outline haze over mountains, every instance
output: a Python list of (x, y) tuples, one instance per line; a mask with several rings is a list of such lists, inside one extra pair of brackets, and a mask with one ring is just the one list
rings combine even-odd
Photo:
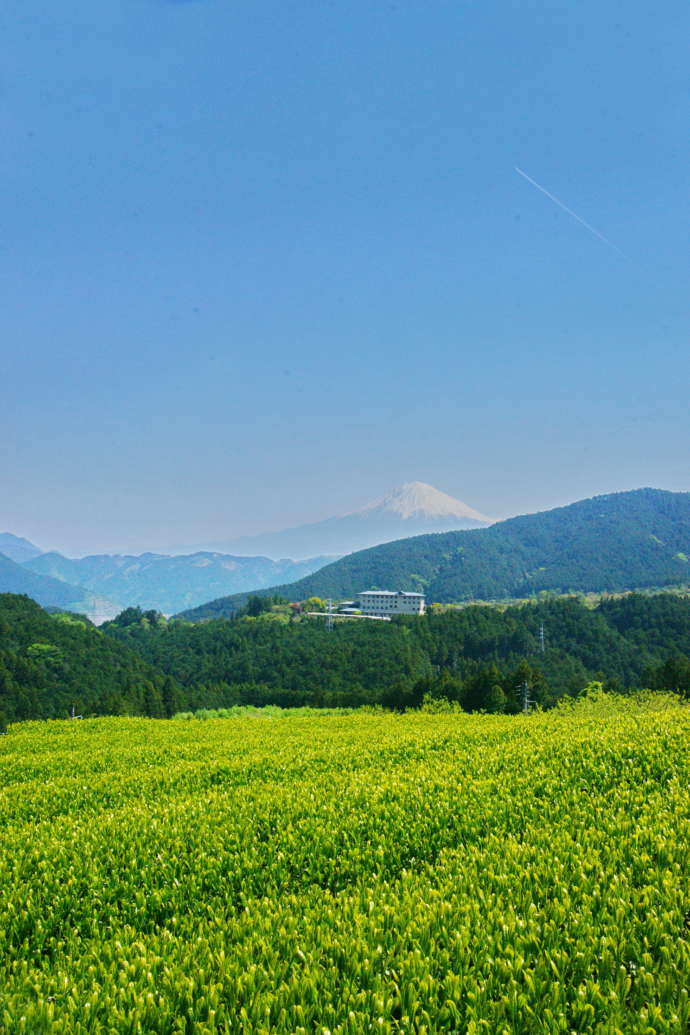
[[(648, 489), (597, 497), (545, 512), (508, 519), (486, 528), (419, 536), (385, 544), (346, 556), (296, 583), (260, 591), (302, 601), (310, 596), (348, 598), (367, 588), (388, 588), (425, 592), (428, 601), (448, 602), (532, 597), (541, 591), (566, 592), (610, 592), (686, 583), (690, 578), (690, 494)], [(184, 613), (184, 617), (195, 620), (233, 614), (247, 599), (236, 595)]]
[(0, 537), (0, 592), (26, 594), (43, 606), (80, 612), (97, 622), (113, 617), (126, 607), (135, 606), (170, 613), (202, 603), (219, 594), (266, 586), (285, 579), (298, 579), (332, 560), (328, 555), (296, 562), (286, 559), (276, 561), (265, 557), (239, 557), (210, 553), (198, 553), (187, 556), (170, 556), (148, 553), (137, 556), (102, 554), (73, 559), (54, 551), (44, 552), (29, 540), (4, 532)]
[[(553, 510), (494, 523), (485, 515), (423, 483), (409, 483), (379, 501), (349, 515), (275, 534), (274, 543), (283, 536), (294, 544), (312, 528), (316, 544), (323, 546), (329, 534), (340, 549), (357, 537), (413, 532), (430, 524), (437, 530), (430, 534), (414, 534), (351, 553), (335, 561), (315, 551), (302, 561), (204, 551), (178, 556), (148, 553), (137, 556), (99, 555), (70, 559), (5, 532), (0, 539), (0, 592), (25, 593), (46, 607), (83, 612), (99, 622), (132, 605), (196, 619), (234, 614), (252, 592), (277, 593), (295, 601), (312, 596), (347, 598), (368, 587), (424, 591), (429, 601), (490, 600), (527, 597), (543, 591), (609, 591), (666, 586), (690, 581), (690, 494), (647, 489), (598, 497)], [(472, 527), (457, 530), (462, 522)], [(451, 524), (453, 531), (438, 531)]]
[(484, 527), (492, 523), (493, 519), (454, 498), (423, 482), (413, 481), (400, 486), (381, 498), (359, 509), (343, 515), (278, 531), (205, 544), (205, 549), (241, 555), (260, 554), (275, 558), (285, 557), (302, 558), (321, 554), (342, 555), (394, 540), (431, 532)]
[(9, 533), (0, 534), (0, 554), (9, 560), (0, 570), (0, 591), (26, 593), (45, 606), (77, 610), (98, 621), (110, 618), (126, 607), (139, 606), (168, 614), (195, 607), (218, 597), (298, 580), (351, 550), (427, 531), (484, 526), (492, 519), (422, 482), (411, 482), (359, 510), (343, 516), (261, 536), (248, 537), (222, 544), (222, 548), (198, 550), (185, 554), (146, 553), (139, 555), (99, 554), (73, 559), (54, 551), (45, 552), (27, 540)]
[(37, 546), (26, 539), (9, 533), (0, 533), (0, 554), (19, 564), (22, 564), (40, 555), (43, 551)]
[(81, 586), (75, 586), (53, 577), (33, 572), (4, 554), (0, 554), (0, 592), (27, 595), (44, 607), (68, 611), (74, 611), (98, 618), (113, 617), (117, 612), (117, 608), (109, 601), (101, 601)]
[(126, 607), (137, 606), (169, 614), (205, 601), (218, 593), (235, 592), (271, 585), (278, 581), (303, 577), (327, 563), (331, 558), (320, 557), (298, 562), (287, 560), (275, 561), (265, 557), (236, 557), (216, 553), (205, 552), (184, 556), (172, 557), (148, 553), (139, 556), (115, 555), (95, 555), (73, 560), (56, 553), (43, 554), (28, 561), (24, 567), (34, 573), (62, 580), (110, 602), (110, 607), (100, 606), (99, 616), (112, 617)]

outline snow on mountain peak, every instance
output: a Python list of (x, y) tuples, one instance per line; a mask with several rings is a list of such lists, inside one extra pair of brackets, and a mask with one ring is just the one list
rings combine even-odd
[(472, 520), (487, 524), (493, 523), (493, 519), (477, 511), (460, 501), (423, 482), (415, 481), (403, 484), (382, 498), (358, 511), (359, 514), (369, 514), (375, 511), (383, 511), (396, 514), (404, 520), (413, 519), (437, 519), (454, 517)]

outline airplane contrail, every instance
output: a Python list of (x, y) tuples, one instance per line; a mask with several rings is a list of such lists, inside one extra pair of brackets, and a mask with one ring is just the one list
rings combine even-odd
[(566, 205), (556, 196), (548, 191), (519, 167), (515, 166), (515, 171), (526, 180), (582, 225), (600, 240), (627, 260), (631, 261), (627, 255), (616, 245), (583, 219), (575, 212)]

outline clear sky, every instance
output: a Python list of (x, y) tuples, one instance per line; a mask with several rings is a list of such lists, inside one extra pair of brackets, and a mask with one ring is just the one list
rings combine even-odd
[[(465, 2), (461, 0), (347, 1), (95, 0), (4, 0), (0, 12), (0, 443), (0, 528), (70, 552), (154, 548), (276, 528), (347, 512), (407, 480), (420, 479), (499, 517), (558, 505), (592, 494), (647, 485), (688, 491), (690, 349), (688, 340), (689, 194), (687, 47), (690, 13), (685, 2)], [(517, 166), (623, 252), (624, 258), (514, 170)]]

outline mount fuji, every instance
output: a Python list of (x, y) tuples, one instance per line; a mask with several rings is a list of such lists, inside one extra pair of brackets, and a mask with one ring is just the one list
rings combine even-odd
[(204, 548), (241, 555), (261, 554), (276, 559), (286, 557), (301, 559), (319, 554), (342, 555), (383, 543), (420, 534), (483, 527), (493, 523), (493, 519), (462, 502), (423, 482), (415, 481), (406, 483), (368, 505), (344, 515), (274, 532), (242, 537), (231, 541), (208, 544)]

